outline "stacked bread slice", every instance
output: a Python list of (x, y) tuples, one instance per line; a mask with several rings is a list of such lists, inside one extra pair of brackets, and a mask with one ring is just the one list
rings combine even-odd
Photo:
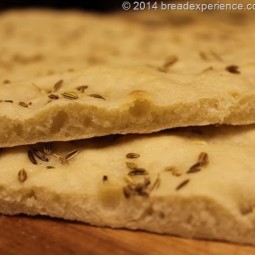
[[(171, 234), (187, 237), (223, 240), (240, 243), (255, 244), (255, 190), (254, 186), (255, 172), (255, 108), (254, 17), (248, 13), (228, 13), (218, 16), (214, 13), (196, 15), (192, 13), (143, 13), (100, 15), (77, 12), (26, 10), (1, 13), (0, 18), (0, 75), (0, 165), (0, 213), (8, 215), (24, 213), (30, 215), (44, 215), (80, 221), (95, 225), (117, 228), (140, 229), (158, 233)], [(210, 26), (213, 19), (216, 25)]]

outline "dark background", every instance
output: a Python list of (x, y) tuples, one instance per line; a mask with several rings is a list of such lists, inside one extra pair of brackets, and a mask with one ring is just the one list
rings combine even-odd
[[(63, 1), (57, 0), (45, 1), (39, 0), (35, 1), (23, 0), (0, 0), (0, 9), (3, 10), (11, 8), (40, 7), (48, 7), (60, 9), (73, 8), (77, 8), (86, 10), (103, 11), (108, 11), (116, 9), (121, 9), (121, 4), (126, 0), (82, 0), (71, 0), (67, 1), (61, 0)], [(134, 1), (130, 1), (128, 2), (132, 2)]]

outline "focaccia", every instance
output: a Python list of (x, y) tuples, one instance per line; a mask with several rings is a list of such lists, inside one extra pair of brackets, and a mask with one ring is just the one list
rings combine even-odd
[(148, 133), (168, 128), (193, 125), (224, 124), (238, 125), (254, 123), (255, 119), (255, 67), (254, 60), (255, 54), (253, 45), (254, 37), (254, 16), (249, 12), (210, 12), (206, 14), (192, 12), (145, 12), (137, 13), (131, 12), (106, 15), (93, 14), (71, 11), (32, 10), (2, 12), (0, 16), (0, 130), (0, 147), (13, 146), (38, 142), (71, 140), (111, 134)]
[(137, 67), (148, 67), (159, 72), (165, 72), (181, 79), (187, 75), (196, 75), (209, 69), (228, 72), (232, 73), (234, 77), (243, 76), (247, 82), (254, 82), (254, 48), (252, 43), (254, 39), (254, 22), (255, 18), (252, 11), (215, 11), (204, 13), (192, 11), (163, 11), (119, 12), (102, 15), (75, 11), (65, 11), (29, 9), (30, 10), (15, 10), (0, 13), (0, 76), (0, 82), (10, 82), (55, 73), (98, 65), (107, 65)]
[(132, 68), (97, 66), (83, 70), (35, 79), (20, 83), (3, 84), (0, 88), (0, 147), (5, 147), (51, 141), (64, 141), (113, 134), (142, 133), (150, 133), (168, 128), (199, 125), (218, 124), (229, 124), (236, 125), (253, 123), (255, 119), (255, 87), (240, 76), (235, 76), (224, 71), (220, 73), (212, 70), (195, 76), (189, 76), (181, 81), (168, 74), (158, 72), (145, 68)]
[(117, 228), (140, 229), (159, 233), (170, 234), (194, 238), (201, 238), (251, 244), (255, 244), (255, 191), (254, 187), (255, 171), (255, 132), (254, 126), (247, 127), (199, 128), (193, 128), (162, 132), (154, 135), (111, 136), (70, 142), (38, 144), (36, 145), (2, 149), (0, 153), (0, 212), (7, 215), (13, 215), (23, 213), (30, 215), (44, 215), (85, 222), (93, 225)]

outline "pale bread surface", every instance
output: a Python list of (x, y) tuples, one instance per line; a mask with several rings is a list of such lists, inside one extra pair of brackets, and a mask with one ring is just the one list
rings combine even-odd
[[(178, 235), (187, 237), (213, 239), (242, 243), (255, 244), (255, 201), (254, 182), (255, 174), (254, 159), (255, 131), (254, 126), (247, 127), (213, 128), (194, 128), (164, 132), (154, 135), (113, 136), (70, 142), (54, 143), (52, 153), (48, 156), (49, 162), (40, 161), (36, 156), (37, 165), (31, 163), (27, 154), (29, 146), (2, 149), (0, 156), (0, 212), (7, 215), (23, 213), (30, 215), (46, 215), (85, 222), (94, 225), (117, 228), (140, 229), (161, 233)], [(150, 180), (150, 184), (143, 189), (132, 194), (127, 198), (124, 194), (123, 188), (131, 182), (138, 183), (143, 183), (146, 178)], [(188, 174), (187, 171), (197, 162), (198, 156), (201, 152), (208, 153), (208, 163), (200, 167), (200, 171)], [(127, 177), (130, 171), (125, 162), (135, 163), (137, 167), (145, 169), (149, 175), (131, 176)], [(57, 156), (64, 158), (72, 150), (80, 150), (69, 162), (69, 165), (61, 164)], [(28, 178), (23, 182), (18, 181), (18, 172), (24, 168)], [(140, 157), (131, 159), (126, 158), (126, 153), (138, 153)], [(186, 180), (190, 181), (177, 190), (178, 186)], [(42, 151), (42, 144), (33, 147)], [(48, 170), (46, 166), (55, 167)]]
[[(233, 12), (219, 15), (190, 12), (186, 14), (157, 12), (149, 12), (109, 15), (100, 15), (77, 12), (69, 12), (27, 10), (6, 12), (0, 15), (0, 62), (2, 83), (0, 87), (0, 147), (56, 140), (60, 141), (120, 133), (148, 133), (172, 127), (221, 123), (237, 125), (254, 123), (255, 96), (255, 81), (254, 48), (252, 43), (254, 39), (254, 16), (247, 12), (239, 13)], [(76, 100), (66, 100), (59, 94), (68, 90), (74, 90), (81, 85), (88, 85), (88, 90)], [(60, 99), (47, 104), (48, 95), (59, 80), (64, 80), (63, 85), (58, 92)], [(87, 94), (99, 94), (106, 99), (88, 98)], [(27, 107), (19, 106), (20, 102), (27, 104), (33, 103)], [(238, 66), (230, 71), (225, 68), (234, 65)], [(4, 102), (12, 99), (14, 103)], [(56, 75), (44, 76), (55, 72)], [(14, 82), (22, 79), (25, 82)], [(213, 19), (214, 26), (210, 26)]]
[[(196, 75), (208, 69), (212, 68), (218, 71), (223, 71), (228, 65), (239, 65), (241, 74), (248, 81), (254, 82), (254, 49), (252, 45), (254, 38), (254, 15), (250, 12), (210, 12), (205, 14), (197, 12), (130, 12), (105, 15), (93, 14), (71, 11), (33, 10), (13, 11), (5, 12), (0, 15), (0, 37), (1, 41), (0, 50), (0, 71), (2, 81), (8, 80), (14, 81), (72, 69), (100, 64), (121, 66), (142, 67), (146, 66), (158, 71), (164, 70), (181, 79), (187, 74)], [(163, 66), (174, 58), (178, 59), (175, 63), (167, 67)]]
[[(132, 68), (96, 66), (84, 70), (49, 76), (45, 78), (35, 79), (18, 84), (3, 84), (0, 88), (0, 96), (3, 100), (0, 104), (0, 146), (2, 147), (50, 141), (64, 141), (98, 136), (110, 134), (148, 133), (168, 128), (186, 126), (203, 125), (223, 123), (236, 125), (253, 123), (255, 119), (255, 87), (247, 82), (240, 76), (235, 76), (226, 72), (211, 71), (197, 75), (181, 82), (169, 75), (145, 68)], [(82, 91), (77, 90), (78, 86), (88, 86)], [(56, 99), (49, 98), (52, 94), (60, 98)], [(55, 85), (62, 83), (56, 92)]]
[[(128, 12), (106, 15), (93, 14), (71, 11), (34, 10), (13, 11), (5, 12), (0, 15), (0, 37), (1, 41), (0, 50), (0, 71), (2, 81), (7, 80), (13, 81), (83, 67), (100, 64), (121, 66), (142, 67), (146, 66), (156, 70), (163, 70), (181, 78), (187, 74), (196, 75), (209, 68), (222, 72), (228, 65), (237, 65), (241, 74), (246, 80), (254, 82), (254, 50), (252, 42), (254, 41), (254, 16), (252, 12), (212, 12), (202, 13), (189, 11), (179, 12), (157, 12), (151, 11), (145, 12)], [(174, 64), (164, 67), (167, 62), (171, 61), (174, 56), (177, 60)]]

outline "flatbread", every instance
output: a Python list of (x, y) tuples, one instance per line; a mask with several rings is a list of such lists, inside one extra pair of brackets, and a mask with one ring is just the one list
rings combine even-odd
[[(102, 15), (70, 11), (63, 12), (46, 10), (7, 11), (0, 15), (0, 72), (2, 81), (0, 91), (0, 146), (12, 146), (43, 141), (60, 141), (98, 136), (108, 134), (147, 133), (173, 127), (222, 123), (235, 125), (254, 123), (254, 93), (255, 71), (254, 58), (255, 54), (253, 45), (254, 37), (254, 16), (247, 12), (235, 12), (218, 15), (193, 12), (170, 12), (149, 12)], [(60, 94), (68, 90), (76, 91), (77, 86), (89, 85), (83, 96), (79, 93), (79, 100), (65, 100)], [(49, 94), (54, 91), (54, 84), (63, 79), (63, 85), (57, 92), (60, 99), (47, 104)], [(106, 98), (89, 98), (88, 94), (95, 94)], [(214, 26), (210, 26), (213, 19)]]
[(181, 82), (175, 79), (170, 75), (143, 68), (131, 68), (96, 66), (84, 70), (56, 75), (17, 84), (3, 84), (0, 88), (0, 139), (0, 146), (4, 147), (50, 141), (62, 141), (100, 136), (110, 134), (149, 133), (168, 128), (199, 125), (218, 124), (226, 123), (236, 125), (253, 123), (255, 119), (255, 87), (247, 82), (240, 76), (236, 77), (226, 72), (209, 71), (190, 78)]
[(251, 11), (217, 12), (210, 12), (204, 13), (192, 11), (153, 11), (131, 12), (103, 15), (73, 11), (31, 10), (23, 10), (3, 12), (0, 16), (0, 71), (2, 83), (6, 80), (15, 81), (61, 71), (100, 64), (120, 66), (142, 67), (147, 66), (160, 72), (168, 72), (181, 78), (187, 74), (196, 75), (210, 68), (220, 71), (226, 71), (226, 67), (237, 64), (239, 73), (248, 81), (254, 82), (254, 48), (252, 43), (254, 39), (254, 16)]
[[(0, 15), (0, 71), (2, 82), (0, 86), (0, 147), (40, 142), (78, 139), (110, 134), (147, 133), (173, 127), (222, 123), (236, 125), (254, 123), (255, 66), (254, 61), (254, 16), (247, 12), (235, 12), (219, 15), (190, 12), (181, 15), (177, 12), (149, 12), (108, 15), (90, 14), (72, 11), (63, 12), (46, 10), (7, 11)], [(56, 93), (60, 100), (49, 99), (48, 95), (55, 92), (54, 85), (63, 79), (63, 85)], [(70, 90), (78, 94), (79, 100), (69, 100), (60, 94)], [(89, 86), (83, 93), (77, 92), (77, 86)], [(92, 94), (98, 98), (87, 97)], [(211, 26), (212, 19), (215, 26)]]
[(192, 128), (181, 130), (162, 132), (155, 135), (111, 136), (78, 141), (36, 145), (2, 149), (0, 156), (0, 213), (8, 215), (13, 215), (23, 213), (30, 215), (44, 215), (85, 222), (93, 225), (117, 228), (140, 229), (160, 233), (177, 235), (187, 237), (230, 241), (240, 243), (255, 244), (254, 234), (255, 230), (255, 196), (254, 185), (255, 173), (254, 160), (255, 130), (254, 126), (247, 127), (199, 128)]

